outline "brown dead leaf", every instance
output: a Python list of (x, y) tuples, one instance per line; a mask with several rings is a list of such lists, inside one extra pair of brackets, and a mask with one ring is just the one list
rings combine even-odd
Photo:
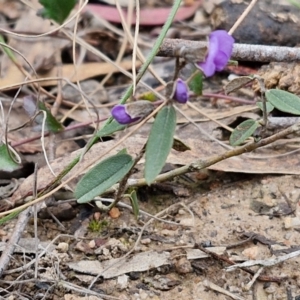
[[(115, 67), (108, 63), (96, 62), (98, 63), (87, 63), (77, 66), (77, 72), (75, 72), (75, 68), (73, 64), (66, 64), (61, 67), (54, 66), (51, 70), (47, 72), (42, 74), (38, 74), (39, 78), (47, 79), (47, 78), (60, 76), (68, 79), (73, 82), (83, 80), (112, 72), (114, 73), (119, 71)], [(13, 89), (23, 84), (25, 80), (25, 77), (16, 66), (12, 65), (7, 72), (6, 76), (0, 79), (0, 90), (8, 90)], [(125, 60), (119, 64), (122, 68), (127, 70), (132, 68), (132, 60)], [(47, 86), (56, 85), (58, 80), (46, 80), (38, 83), (42, 86)], [(136, 64), (137, 69), (141, 65), (139, 61)]]
[[(59, 49), (70, 42), (66, 40), (54, 39), (50, 37), (28, 38), (23, 38), (14, 36), (9, 37), (9, 45), (23, 54), (36, 71), (46, 71), (52, 68), (55, 62), (54, 53)], [(45, 20), (37, 16), (35, 10), (29, 9), (31, 10), (25, 10), (22, 15), (18, 20), (14, 30), (18, 32), (25, 32), (29, 35), (39, 32), (46, 32), (53, 28), (49, 20)], [(5, 77), (10, 68), (13, 64), (9, 58), (5, 55), (1, 61), (1, 73), (2, 77)], [(20, 65), (21, 65), (27, 70), (32, 72), (30, 68), (23, 58), (16, 54), (16, 58)]]

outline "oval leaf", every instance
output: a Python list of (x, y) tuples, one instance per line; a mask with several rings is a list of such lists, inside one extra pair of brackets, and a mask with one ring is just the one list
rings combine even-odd
[(203, 74), (200, 72), (198, 72), (192, 79), (189, 83), (189, 88), (197, 95), (202, 95), (203, 85)]
[(0, 170), (2, 171), (11, 172), (18, 169), (20, 166), (13, 160), (11, 156), (15, 156), (14, 155), (10, 150), (10, 154), (8, 151), (9, 151), (8, 146), (0, 141)]
[(270, 89), (265, 93), (266, 97), (266, 98), (274, 107), (283, 112), (292, 113), (290, 114), (300, 115), (300, 98), (297, 96), (288, 92), (282, 90), (274, 89)]
[(258, 122), (252, 119), (248, 119), (237, 126), (231, 134), (229, 142), (230, 142), (230, 145), (235, 146), (239, 145), (242, 143), (254, 133), (256, 129), (260, 126)]
[[(267, 114), (268, 114), (273, 111), (274, 107), (270, 102), (266, 102)], [(263, 104), (260, 100), (259, 102), (256, 102), (256, 104), (263, 112)]]
[(78, 203), (85, 203), (91, 201), (95, 197), (100, 195), (124, 177), (131, 169), (134, 163), (133, 159), (130, 155), (126, 154), (118, 154), (104, 160), (91, 169), (89, 172), (84, 175), (77, 185), (74, 193)]
[(71, 11), (75, 6), (76, 4), (76, 0), (66, 0), (62, 1), (58, 0), (39, 0), (40, 3), (44, 8), (39, 11), (39, 15), (40, 15), (44, 18), (52, 19), (60, 24), (62, 24), (66, 18), (67, 18)]
[(46, 113), (47, 118), (46, 119), (46, 129), (51, 132), (55, 133), (59, 132), (63, 130), (63, 126), (60, 123), (51, 113), (44, 103), (40, 101), (38, 101), (38, 106), (40, 110), (44, 110)]
[(146, 182), (150, 184), (154, 181), (156, 177), (161, 171), (166, 161), (168, 155), (172, 147), (173, 143), (173, 136), (175, 131), (176, 125), (176, 112), (173, 106), (166, 106), (158, 113), (153, 124), (148, 140), (146, 147), (145, 177)]

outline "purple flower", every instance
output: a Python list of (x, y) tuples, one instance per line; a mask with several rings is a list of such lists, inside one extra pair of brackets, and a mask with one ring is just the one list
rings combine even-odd
[(119, 104), (119, 105), (114, 106), (111, 112), (112, 115), (117, 122), (123, 125), (129, 124), (134, 122), (141, 118), (138, 117), (132, 118), (128, 113), (126, 109), (126, 106), (124, 105)]
[(189, 97), (189, 90), (187, 85), (182, 79), (178, 78), (176, 82), (174, 84), (174, 90), (173, 99), (179, 102), (180, 103), (185, 103), (188, 101)]
[(126, 105), (119, 104), (113, 107), (114, 108), (110, 111), (115, 120), (119, 123), (124, 125), (128, 124), (133, 123), (145, 117), (151, 113), (153, 111), (154, 107), (153, 103), (149, 101), (145, 100), (140, 100), (135, 102), (124, 104)]
[(209, 47), (207, 56), (204, 62), (197, 63), (197, 66), (202, 70), (206, 77), (213, 76), (216, 71), (220, 71), (224, 69), (228, 62), (230, 58), (232, 52), (234, 40), (232, 36), (228, 34), (225, 30), (216, 30), (209, 35)]

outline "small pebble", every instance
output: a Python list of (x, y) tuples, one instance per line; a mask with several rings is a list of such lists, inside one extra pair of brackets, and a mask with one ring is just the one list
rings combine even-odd
[(165, 236), (173, 236), (177, 234), (177, 231), (174, 230), (164, 229), (162, 231), (161, 229), (161, 234)]
[(275, 293), (277, 288), (276, 287), (274, 284), (271, 284), (271, 285), (264, 289), (267, 294), (274, 294)]
[(182, 257), (177, 261), (175, 263), (175, 267), (178, 274), (185, 274), (193, 272), (193, 269), (190, 262), (186, 257)]
[(122, 276), (118, 276), (117, 281), (117, 285), (120, 290), (123, 290), (127, 288), (128, 284), (128, 282), (129, 276), (125, 275), (120, 275)]
[(144, 238), (146, 239), (141, 239), (140, 243), (144, 245), (150, 244), (151, 243), (151, 239), (149, 238)]
[(257, 246), (252, 246), (254, 247), (250, 247), (244, 250), (242, 253), (244, 256), (251, 260), (255, 260), (257, 258), (259, 251), (259, 250)]
[(69, 244), (64, 242), (59, 243), (56, 247), (56, 248), (59, 252), (66, 253), (69, 249)]
[(294, 217), (295, 218), (287, 217), (286, 217), (284, 221), (285, 229), (289, 229), (295, 227), (300, 226), (300, 218)]
[(6, 236), (7, 234), (7, 232), (5, 230), (1, 229), (0, 230), (0, 236)]
[(139, 291), (139, 295), (141, 300), (147, 300), (149, 298), (148, 295), (144, 290), (140, 289)]
[(96, 247), (96, 243), (95, 240), (91, 240), (88, 244), (91, 249), (94, 249)]
[(187, 212), (183, 209), (179, 209), (178, 212), (179, 215), (185, 215), (186, 213)]
[(180, 220), (180, 224), (186, 226), (193, 227), (194, 225), (194, 220), (191, 218), (184, 218)]
[(121, 214), (119, 209), (117, 207), (113, 207), (109, 212), (109, 214), (112, 219), (116, 219), (119, 218), (120, 214)]
[(101, 213), (99, 212), (95, 212), (93, 218), (94, 216), (94, 220), (96, 221), (99, 221), (101, 217)]

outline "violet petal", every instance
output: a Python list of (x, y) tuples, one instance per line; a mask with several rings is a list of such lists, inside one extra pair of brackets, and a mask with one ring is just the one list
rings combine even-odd
[(111, 111), (111, 113), (114, 118), (118, 123), (123, 124), (123, 125), (128, 124), (134, 121), (131, 117), (127, 114), (126, 109), (124, 105), (119, 104), (119, 105), (114, 106)]
[(211, 33), (209, 37), (209, 49), (208, 54), (205, 61), (197, 64), (200, 69), (202, 70), (206, 77), (212, 76), (216, 71), (220, 71), (224, 69), (228, 62), (230, 58), (232, 52), (234, 40), (231, 35), (230, 35), (224, 30), (218, 30)]
[(189, 95), (189, 90), (187, 84), (181, 79), (179, 77), (175, 83), (175, 90), (173, 98), (180, 103), (185, 103), (188, 101)]

